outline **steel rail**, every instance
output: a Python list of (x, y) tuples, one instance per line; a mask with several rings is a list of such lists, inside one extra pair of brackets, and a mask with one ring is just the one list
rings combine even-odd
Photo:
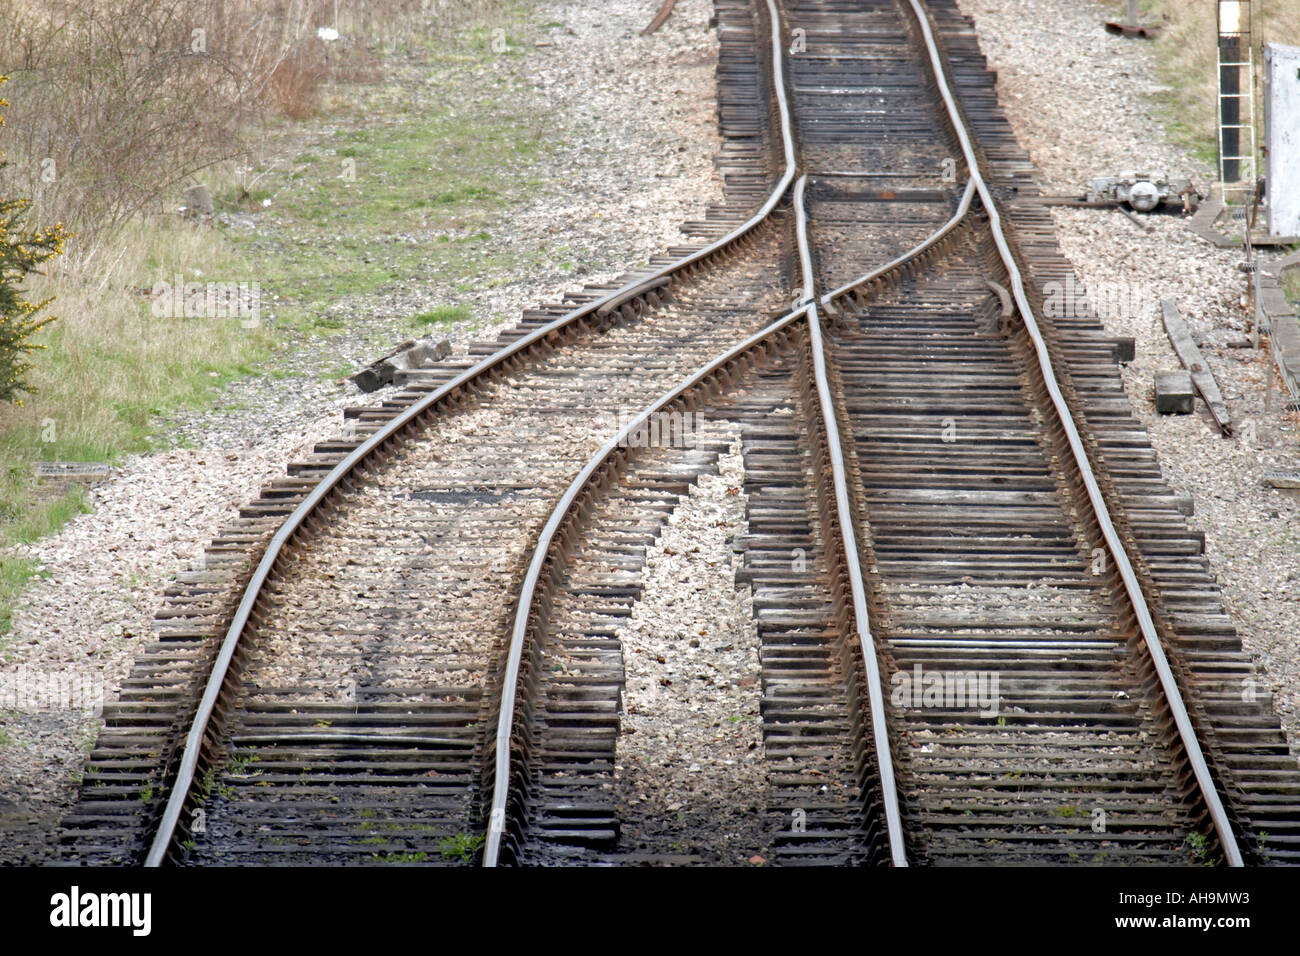
[(773, 86), (779, 109), (785, 168), (775, 187), (756, 213), (729, 233), (704, 247), (564, 315), (509, 344), (458, 375), (384, 425), (337, 464), (279, 526), (243, 592), (243, 596), (220, 647), (186, 738), (178, 770), (144, 864), (148, 868), (162, 865), (195, 777), (202, 744), (239, 644), (260, 593), (288, 541), (326, 496), (375, 450), (433, 406), (510, 360), (552, 333), (630, 300), (658, 279), (670, 277), (724, 249), (753, 230), (771, 215), (796, 175), (793, 133), (785, 88), (779, 15), (773, 0), (766, 0), (772, 26)]
[[(665, 401), (666, 396), (644, 410), (614, 439), (595, 454), (556, 506), (535, 547), (513, 623), (496, 738), (496, 752), (506, 757), (497, 761), (483, 866), (497, 866), (509, 792), (510, 764), (509, 745), (523, 651), (527, 635), (527, 621), (543, 566), (556, 532), (574, 498), (621, 440), (641, 426)], [(801, 306), (726, 355), (710, 363), (709, 369), (721, 364), (814, 309), (811, 257), (806, 240), (806, 216), (803, 209), (803, 187), (797, 187), (795, 202), (804, 285), (800, 295)], [(919, 256), (947, 234), (969, 210), (973, 187), (969, 183), (957, 214), (938, 231), (890, 263), (865, 275), (856, 285), (879, 276)], [(869, 676), (874, 672), (875, 686), (880, 687), (878, 664), (874, 654), (865, 653), (871, 640), (869, 630), (858, 629)], [(907, 865), (902, 851), (901, 826), (891, 826), (891, 855), (897, 865)], [(865, 589), (855, 589), (855, 610), (859, 620), (867, 621)], [(900, 817), (891, 761), (887, 773), (895, 818)], [(884, 728), (883, 694), (874, 694), (871, 700), (881, 702), (881, 713), (873, 713), (873, 727)], [(862, 583), (856, 545), (846, 545), (858, 570), (855, 581)], [(688, 389), (690, 382), (702, 373), (697, 373), (669, 394), (675, 396)], [(821, 364), (819, 396), (826, 381), (824, 360)], [(840, 295), (850, 286), (823, 297)], [(838, 505), (847, 510), (847, 496)], [(883, 742), (887, 754), (889, 746), (887, 736)], [(842, 451), (839, 455), (843, 475)]]
[(922, 0), (908, 0), (924, 37), (932, 71), (965, 158), (971, 180), (975, 185), (987, 214), (997, 249), (1011, 280), (1013, 297), (1033, 344), (1046, 386), (1075, 460), (1106, 544), (1117, 566), (1184, 747), (1229, 866), (1244, 866), (1240, 849), (1167, 658), (1132, 563), (1115, 528), (1069, 406), (1059, 388), (1049, 351), (1025, 292), (1022, 276), (1002, 229), (998, 207), (982, 175), (972, 143), (948, 83), (946, 71)]
[[(809, 342), (819, 403), (827, 440), (840, 534), (853, 603), (855, 628), (866, 671), (866, 685), (879, 780), (892, 864), (897, 867), (908, 866), (891, 747), (886, 724), (883, 689), (878, 657), (872, 633), (848, 487), (847, 474), (827, 368), (821, 321), (814, 298), (815, 279), (806, 228), (807, 219), (803, 201), (807, 177), (802, 175), (796, 184), (794, 195), (800, 261), (805, 281), (800, 303), (808, 309)], [(924, 251), (931, 243), (927, 241), (917, 250)]]
[[(796, 309), (699, 370), (645, 409), (597, 452), (572, 482), (553, 510), (539, 537), (521, 588), (513, 625), (502, 687), (495, 742), (493, 794), (482, 866), (497, 866), (503, 834), (511, 768), (510, 748), (519, 676), (533, 598), (556, 531), (573, 502), (591, 475), (631, 432), (666, 404), (690, 388), (703, 377), (803, 315), (805, 310)], [(779, 108), (786, 171), (769, 201), (772, 205), (784, 194), (797, 171), (792, 124), (784, 78), (784, 50), (781, 35), (781, 19), (774, 0), (766, 0), (770, 20), (773, 85)]]
[(495, 744), (495, 774), (488, 832), (482, 865), (491, 868), (498, 864), (501, 840), (504, 832), (512, 762), (510, 748), (522, 660), (536, 591), (556, 535), (566, 516), (594, 474), (631, 434), (646, 424), (652, 416), (693, 388), (709, 376), (804, 316), (810, 307), (804, 305), (792, 311), (695, 371), (637, 414), (596, 452), (574, 479), (556, 504), (538, 537), (522, 587), (514, 617), (502, 689)]

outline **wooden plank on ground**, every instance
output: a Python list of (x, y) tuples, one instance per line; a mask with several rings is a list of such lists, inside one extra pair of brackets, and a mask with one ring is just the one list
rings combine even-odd
[(656, 32), (668, 18), (671, 14), (677, 0), (664, 0), (664, 1), (658, 13), (648, 26), (641, 31), (641, 36), (647, 36)]
[(1226, 436), (1232, 434), (1230, 416), (1214, 377), (1193, 339), (1173, 300), (1164, 299), (1161, 304), (1164, 327), (1179, 359), (1191, 374), (1193, 382), (1200, 393), (1222, 433)]

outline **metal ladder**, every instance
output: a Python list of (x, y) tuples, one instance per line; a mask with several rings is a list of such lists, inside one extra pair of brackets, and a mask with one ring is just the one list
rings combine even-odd
[(1253, 201), (1257, 172), (1254, 85), (1254, 53), (1252, 37), (1252, 13), (1250, 0), (1218, 0), (1217, 5), (1218, 135), (1219, 178), (1225, 204), (1248, 204)]

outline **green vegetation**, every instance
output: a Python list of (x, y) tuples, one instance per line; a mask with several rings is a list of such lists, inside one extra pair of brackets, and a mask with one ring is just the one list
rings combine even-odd
[[(439, 12), (431, 30), (393, 22), (390, 48), (405, 50), (403, 57), (364, 75), (341, 70), (320, 95), (286, 85), (281, 94), (313, 100), (320, 124), (269, 115), (256, 155), (222, 163), (203, 172), (218, 212), (256, 219), (257, 230), (194, 222), (169, 214), (136, 214), (102, 231), (47, 275), (30, 276), (26, 296), (36, 303), (55, 296), (60, 320), (29, 331), (30, 342), (42, 349), (28, 376), (35, 391), (21, 407), (0, 403), (0, 630), (7, 626), (13, 601), (34, 569), (2, 554), (6, 546), (49, 534), (86, 507), (84, 494), (50, 490), (35, 480), (35, 463), (45, 460), (122, 462), (127, 455), (157, 449), (160, 419), (210, 405), (221, 386), (251, 374), (274, 374), (276, 349), (344, 328), (349, 320), (333, 306), (401, 282), (436, 282), (470, 288), (486, 270), (516, 275), (543, 263), (544, 251), (524, 257), (491, 247), (503, 211), (536, 193), (551, 131), (549, 117), (526, 105), (533, 94), (526, 80), (493, 65), (520, 55), (536, 28), (521, 0), (469, 0)], [(157, 317), (151, 290), (179, 275), (187, 282), (259, 283), (262, 325), (249, 329), (236, 319)], [(412, 326), (431, 326), (470, 318), (466, 305), (448, 305), (411, 318)], [(23, 137), (46, 100), (28, 100), (31, 83), (23, 85)], [(175, 208), (181, 183), (148, 208)]]
[(1294, 268), (1286, 271), (1283, 275), (1282, 283), (1285, 293), (1290, 301), (1294, 303), (1300, 304), (1300, 268)]
[(443, 839), (440, 843), (440, 850), (444, 859), (457, 860), (466, 863), (472, 862), (475, 855), (482, 846), (485, 840), (484, 834), (473, 835), (464, 833), (458, 833)]
[[(366, 126), (339, 129), (292, 168), (256, 171), (273, 196), (278, 228), (270, 235), (229, 234), (234, 248), (259, 263), (258, 275), (263, 287), (279, 297), (277, 321), (283, 326), (304, 331), (342, 327), (340, 320), (323, 314), (341, 299), (362, 296), (395, 283), (471, 275), (503, 266), (523, 267), (542, 262), (540, 250), (531, 264), (492, 250), (490, 228), (503, 210), (530, 197), (539, 183), (526, 172), (544, 157), (545, 130), (532, 115), (506, 104), (483, 102), (476, 91), (466, 88), (464, 97), (452, 93), (471, 80), (455, 65), (465, 54), (454, 44), (429, 53), (440, 92), (414, 111), (391, 104), (391, 90), (371, 89), (361, 113)], [(418, 317), (424, 324), (467, 318), (464, 307), (449, 306)]]
[(422, 851), (411, 853), (407, 852), (378, 855), (375, 856), (376, 861), (382, 863), (424, 863), (428, 858), (428, 854)]
[(448, 325), (458, 322), (469, 321), (472, 317), (472, 310), (466, 305), (446, 305), (412, 316), (409, 321), (412, 326), (427, 326)]
[(17, 595), (28, 580), (36, 574), (36, 562), (21, 558), (0, 556), (0, 637), (8, 632), (11, 626), (12, 605)]
[(1210, 856), (1209, 849), (1209, 842), (1204, 834), (1197, 832), (1193, 832), (1186, 837), (1184, 845), (1188, 847), (1194, 862), (1198, 865), (1211, 866), (1214, 862)]
[[(136, 293), (182, 273), (192, 278), (197, 268), (205, 275), (196, 281), (253, 281), (252, 271), (214, 232), (189, 223), (166, 221), (149, 226), (131, 223), (119, 235), (119, 258), (106, 270), (86, 270), (71, 264), (61, 271), (29, 279), (33, 297), (58, 299), (59, 320), (42, 328), (34, 338), (43, 348), (29, 375), (36, 390), (20, 405), (0, 405), (0, 547), (31, 541), (53, 532), (87, 508), (83, 492), (42, 487), (35, 478), (35, 463), (45, 460), (121, 462), (127, 454), (151, 450), (158, 416), (211, 403), (218, 387), (247, 373), (270, 353), (272, 338), (267, 328), (245, 329), (238, 319), (154, 317), (149, 296)], [(0, 594), (0, 620), (10, 603)]]
[(240, 777), (248, 777), (256, 774), (251, 765), (260, 761), (260, 757), (255, 754), (245, 754), (231, 757), (229, 761), (229, 770), (231, 776)]
[[(28, 276), (37, 272), (45, 261), (62, 254), (64, 238), (61, 225), (45, 231), (30, 232), (24, 226), (25, 213), (29, 205), (28, 200), (0, 196), (0, 402), (22, 403), (21, 394), (34, 390), (26, 377), (31, 367), (30, 354), (46, 347), (35, 342), (34, 334), (54, 320), (52, 316), (39, 316), (50, 300), (29, 301), (21, 286)], [(0, 98), (0, 108), (9, 105)], [(0, 83), (7, 78), (0, 76)]]
[[(1164, 23), (1154, 43), (1160, 77), (1169, 89), (1157, 97), (1164, 123), (1175, 139), (1200, 159), (1213, 165), (1217, 159), (1216, 112), (1216, 9), (1214, 3), (1188, 3), (1184, 0), (1146, 0), (1141, 4), (1143, 20)], [(1256, 41), (1293, 43), (1300, 34), (1300, 0), (1274, 0), (1263, 10), (1256, 4)], [(1262, 98), (1257, 97), (1258, 118), (1262, 132)], [(1256, 62), (1262, 65), (1262, 50), (1256, 49)]]

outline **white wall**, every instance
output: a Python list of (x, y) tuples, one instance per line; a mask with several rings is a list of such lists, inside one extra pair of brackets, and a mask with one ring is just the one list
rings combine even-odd
[(1269, 216), (1269, 231), (1272, 236), (1300, 236), (1300, 47), (1269, 43), (1265, 47), (1266, 97), (1267, 189)]

